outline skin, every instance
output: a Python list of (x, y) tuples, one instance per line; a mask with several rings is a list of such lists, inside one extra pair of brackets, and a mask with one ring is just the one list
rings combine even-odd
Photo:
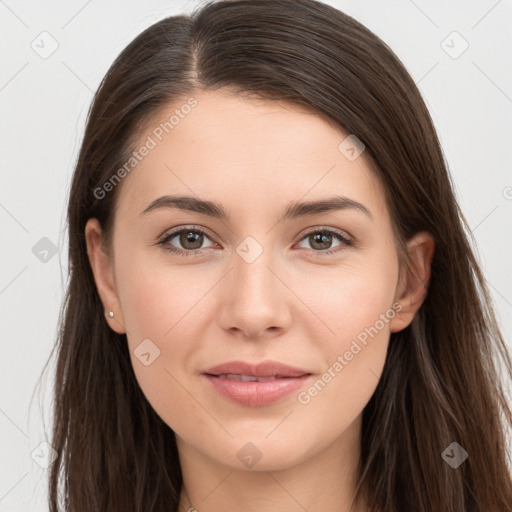
[[(134, 371), (145, 395), (157, 413), (176, 434), (186, 493), (182, 492), (180, 510), (216, 511), (220, 510), (299, 511), (349, 510), (354, 494), (358, 462), (362, 411), (374, 392), (383, 370), (390, 333), (407, 328), (424, 299), (435, 245), (429, 233), (419, 233), (406, 244), (414, 270), (409, 273), (401, 271), (383, 191), (364, 154), (351, 162), (337, 147), (348, 134), (308, 110), (289, 103), (238, 97), (226, 90), (195, 93), (198, 104), (123, 180), (118, 200), (110, 255), (101, 250), (101, 229), (96, 219), (90, 219), (85, 230), (89, 258), (104, 309), (115, 313), (105, 321), (118, 333), (126, 333)], [(233, 403), (217, 394), (199, 374), (206, 369), (229, 360), (275, 360), (310, 371), (318, 380), (366, 327), (371, 326), (398, 301), (401, 309), (308, 404), (300, 403), (295, 392), (267, 407), (248, 407)], [(139, 217), (152, 200), (166, 194), (182, 194), (219, 202), (232, 216), (226, 221), (175, 209), (160, 209)], [(291, 201), (312, 201), (336, 195), (344, 195), (367, 206), (374, 220), (357, 210), (341, 210), (279, 222), (282, 211)], [(202, 255), (185, 257), (165, 251), (157, 242), (172, 227), (200, 227), (210, 233), (195, 245), (176, 236), (167, 244), (191, 252), (196, 246), (204, 250)], [(331, 243), (323, 246), (306, 236), (311, 228), (341, 230), (357, 240), (357, 246), (346, 246), (333, 235)], [(161, 354), (147, 367), (133, 354), (138, 345), (148, 337)], [(250, 235), (264, 251), (249, 265), (235, 249)], [(250, 441), (262, 456), (251, 468), (245, 465), (236, 455)], [(157, 116), (140, 138), (141, 142), (182, 103), (178, 102)], [(325, 249), (342, 249), (330, 255), (318, 255)], [(362, 504), (353, 510), (368, 510)]]

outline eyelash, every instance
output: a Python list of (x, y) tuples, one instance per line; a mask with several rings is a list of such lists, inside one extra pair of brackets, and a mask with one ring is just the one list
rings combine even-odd
[[(199, 256), (204, 253), (205, 249), (185, 250), (168, 245), (170, 240), (184, 232), (200, 233), (210, 239), (212, 238), (202, 229), (194, 227), (188, 227), (167, 233), (157, 242), (157, 245), (162, 245), (163, 249), (172, 253), (187, 257), (194, 256)], [(314, 249), (315, 256), (327, 256), (340, 251), (343, 250), (343, 246), (354, 246), (355, 242), (350, 238), (340, 232), (327, 228), (317, 228), (304, 234), (304, 236), (298, 241), (300, 242), (310, 235), (319, 233), (324, 234), (333, 234), (342, 244), (336, 248), (316, 251)]]

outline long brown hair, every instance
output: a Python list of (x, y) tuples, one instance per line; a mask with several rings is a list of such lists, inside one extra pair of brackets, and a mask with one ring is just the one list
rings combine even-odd
[[(146, 29), (123, 50), (106, 74), (94, 98), (73, 177), (68, 204), (69, 254), (69, 278), (58, 335), (52, 445), (58, 454), (49, 474), (49, 503), (51, 512), (178, 511), (182, 478), (174, 432), (157, 415), (141, 391), (131, 366), (126, 337), (109, 329), (87, 256), (84, 228), (88, 219), (97, 217), (109, 241), (120, 186), (99, 199), (95, 193), (124, 164), (144, 123), (166, 106), (198, 91), (226, 87), (265, 98), (288, 100), (311, 109), (364, 142), (365, 154), (385, 189), (398, 248), (420, 230), (431, 232), (436, 244), (428, 295), (411, 324), (401, 332), (391, 334), (385, 367), (377, 389), (364, 410), (358, 496), (364, 496), (370, 509), (386, 512), (512, 511), (512, 485), (506, 439), (512, 416), (500, 378), (498, 360), (506, 376), (512, 378), (512, 363), (494, 314), (488, 290), (471, 245), (472, 236), (454, 194), (440, 144), (425, 103), (405, 67), (384, 42), (350, 16), (315, 0), (236, 0), (205, 3), (189, 15), (171, 16)], [(441, 455), (455, 442), (468, 452), (468, 458), (455, 469)]]

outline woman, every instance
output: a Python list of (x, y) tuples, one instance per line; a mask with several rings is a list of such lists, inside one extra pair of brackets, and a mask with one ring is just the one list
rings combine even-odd
[(423, 511), (506, 511), (512, 508), (512, 480), (507, 464), (506, 431), (512, 418), (493, 358), (499, 355), (509, 378), (512, 364), (490, 304), (488, 290), (466, 234), (467, 224), (456, 202), (436, 132), (419, 91), (398, 58), (379, 38), (353, 19), (331, 7), (312, 0), (210, 1), (191, 15), (166, 18), (144, 31), (117, 57), (94, 98), (71, 187), (68, 210), (70, 279), (58, 348), (53, 448), (59, 453), (50, 474), (50, 509), (59, 511), (59, 471), (63, 471), (63, 506), (70, 511), (250, 510)]

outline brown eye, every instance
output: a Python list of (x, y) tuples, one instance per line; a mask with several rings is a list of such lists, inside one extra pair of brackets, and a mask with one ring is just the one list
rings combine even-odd
[[(164, 250), (184, 256), (202, 255), (204, 249), (203, 244), (206, 239), (211, 240), (207, 233), (201, 229), (195, 228), (183, 228), (166, 234), (158, 243), (163, 246)], [(309, 244), (313, 253), (317, 256), (326, 256), (339, 251), (348, 246), (353, 246), (354, 242), (350, 237), (342, 232), (335, 231), (331, 229), (316, 229), (315, 231), (311, 231), (304, 236), (301, 241), (306, 240)], [(337, 239), (339, 243), (332, 248), (333, 241)], [(210, 247), (216, 246), (213, 243)]]
[[(210, 239), (208, 235), (203, 230), (195, 228), (184, 228), (171, 232), (164, 236), (158, 244), (162, 245), (165, 250), (185, 256), (193, 255), (202, 253), (203, 245), (205, 239)], [(170, 243), (174, 240), (177, 240), (173, 243)]]
[(180, 243), (184, 249), (195, 250), (199, 249), (203, 243), (204, 235), (201, 233), (194, 231), (182, 231), (178, 236)]
[(333, 234), (319, 233), (315, 233), (309, 235), (308, 239), (313, 248), (321, 250), (329, 249), (332, 243), (333, 238)]
[[(313, 251), (319, 253), (319, 255), (329, 255), (343, 249), (343, 247), (353, 245), (353, 241), (346, 235), (330, 229), (318, 229), (315, 231), (311, 231), (303, 237), (301, 241), (306, 239)], [(332, 248), (333, 241), (335, 238), (339, 241), (338, 245), (334, 246), (336, 248)]]

